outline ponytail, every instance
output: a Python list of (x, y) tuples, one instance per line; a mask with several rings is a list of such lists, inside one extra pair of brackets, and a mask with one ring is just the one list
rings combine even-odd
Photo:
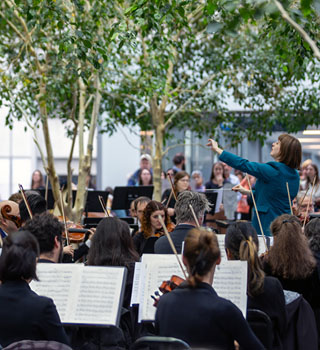
[(192, 287), (196, 287), (202, 280), (201, 276), (202, 277), (208, 273), (220, 257), (220, 251), (216, 235), (211, 231), (207, 230), (203, 228), (199, 228), (190, 230), (185, 240), (184, 251), (184, 256), (188, 262), (189, 268), (189, 276), (187, 280), (188, 284)]
[(260, 260), (258, 256), (258, 248), (259, 244), (256, 231), (250, 223), (240, 222), (229, 226), (226, 233), (225, 240), (225, 248), (230, 251), (235, 260), (248, 261), (248, 271), (247, 294), (252, 297), (259, 295), (263, 292), (265, 274), (262, 268)]

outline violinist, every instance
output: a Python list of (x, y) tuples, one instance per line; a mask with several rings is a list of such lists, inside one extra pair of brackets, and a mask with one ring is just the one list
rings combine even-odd
[(0, 227), (3, 232), (2, 236), (4, 237), (18, 230), (19, 226), (20, 218), (19, 210), (19, 206), (17, 203), (7, 200), (9, 201), (4, 201), (0, 202)]
[[(194, 211), (196, 217), (200, 225), (202, 224), (204, 217), (205, 211), (210, 211), (209, 203), (207, 199), (204, 194), (196, 192), (188, 191), (183, 191), (179, 196), (175, 205), (175, 209), (177, 222), (177, 226), (175, 228), (171, 233), (171, 237), (175, 247), (178, 253), (181, 253), (182, 247), (182, 242), (184, 241), (185, 237), (189, 231), (197, 226), (193, 214), (189, 205), (191, 205)], [(170, 246), (169, 242), (166, 236), (164, 236), (159, 238), (155, 245), (154, 250), (156, 254), (172, 254), (172, 250)]]
[[(302, 149), (299, 140), (292, 136), (287, 134), (283, 134), (279, 136), (278, 141), (273, 143), (270, 155), (274, 158), (274, 162), (269, 162), (265, 164), (255, 162), (251, 162), (224, 150), (219, 147), (216, 141), (209, 139), (207, 146), (210, 146), (213, 151), (219, 155), (219, 160), (237, 169), (257, 177), (254, 194), (258, 212), (264, 234), (270, 236), (270, 230), (269, 225), (275, 218), (284, 213), (290, 213), (290, 206), (288, 196), (286, 183), (288, 183), (290, 194), (290, 198), (295, 198), (298, 192), (300, 178), (297, 170), (301, 163)], [(252, 223), (258, 234), (262, 234), (260, 230), (256, 213), (254, 214)], [(246, 190), (241, 186), (237, 185), (233, 189), (243, 194), (250, 195), (250, 191)]]
[(259, 243), (256, 231), (250, 222), (238, 222), (227, 227), (225, 238), (225, 247), (228, 260), (239, 260), (248, 262), (247, 301), (247, 308), (260, 310), (266, 313), (271, 319), (273, 327), (273, 344), (272, 349), (282, 349), (282, 338), (285, 332), (287, 325), (287, 316), (284, 292), (281, 284), (278, 279), (269, 276), (265, 276), (261, 263), (258, 256)]
[(176, 222), (175, 211), (174, 207), (175, 207), (176, 200), (181, 192), (188, 190), (190, 185), (190, 176), (187, 172), (183, 171), (177, 172), (174, 177), (173, 186), (173, 187), (174, 188), (165, 190), (162, 195), (161, 201), (168, 209), (168, 211), (172, 221), (175, 223)]
[(242, 349), (265, 349), (253, 333), (241, 312), (234, 304), (227, 300), (219, 297), (212, 286), (216, 265), (220, 264), (221, 259), (219, 246), (217, 240), (216, 235), (212, 232), (203, 228), (190, 230), (186, 237), (183, 255), (183, 260), (188, 272), (187, 280), (171, 292), (161, 296), (157, 307), (156, 318), (156, 329), (159, 336), (174, 337), (184, 340), (192, 347), (196, 348), (221, 349), (234, 349), (234, 339), (238, 342)]
[(47, 213), (42, 213), (42, 214), (34, 216), (33, 219), (27, 221), (23, 228), (33, 234), (39, 243), (40, 255), (37, 263), (58, 263), (62, 262), (63, 249), (62, 238), (62, 234), (64, 231), (64, 227), (62, 223), (55, 217), (51, 214)]
[[(31, 210), (32, 215), (39, 214), (43, 213), (47, 211), (47, 204), (45, 199), (38, 193), (34, 191), (26, 191), (25, 193), (28, 204)], [(27, 207), (24, 201), (23, 200), (19, 202), (19, 207), (20, 217), (22, 222), (22, 226), (24, 225), (26, 221), (30, 219), (30, 215), (28, 211)]]
[(134, 236), (133, 239), (135, 247), (140, 256), (144, 253), (154, 253), (154, 245), (157, 239), (163, 234), (161, 222), (159, 220), (158, 216), (161, 215), (167, 227), (171, 222), (167, 209), (162, 203), (152, 200), (146, 206), (143, 212), (141, 223), (141, 231)]

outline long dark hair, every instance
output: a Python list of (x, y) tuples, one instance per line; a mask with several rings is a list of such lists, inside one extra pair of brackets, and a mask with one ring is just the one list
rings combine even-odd
[(288, 279), (303, 279), (312, 274), (316, 266), (316, 261), (308, 245), (307, 238), (303, 235), (299, 220), (294, 216), (287, 214), (283, 214), (273, 221), (270, 227), (272, 233), (274, 237), (274, 242), (268, 253), (268, 257), (267, 261), (271, 268), (273, 273)]
[(192, 287), (196, 287), (201, 281), (201, 277), (207, 274), (220, 257), (220, 251), (219, 246), (216, 235), (213, 232), (203, 228), (196, 228), (189, 231), (185, 239), (184, 250), (183, 254), (188, 263), (189, 267), (189, 276), (187, 280), (188, 284)]
[(259, 242), (258, 239), (257, 234), (253, 226), (249, 223), (241, 222), (237, 222), (237, 223), (230, 225), (227, 229), (225, 237), (225, 248), (229, 250), (235, 260), (248, 261), (248, 273), (247, 294), (252, 297), (260, 294), (263, 292), (264, 280), (265, 275), (260, 261), (258, 255)]
[(132, 239), (130, 235), (130, 230), (127, 223), (117, 218), (109, 217), (101, 220), (92, 239), (92, 243), (88, 255), (88, 265), (103, 266), (124, 266), (128, 267), (130, 263), (138, 261), (139, 257), (134, 248)]
[(315, 218), (311, 220), (310, 220), (306, 226), (305, 227), (304, 233), (306, 236), (309, 242), (309, 246), (312, 251), (316, 253), (316, 252), (320, 252), (320, 218)]
[(217, 162), (213, 164), (212, 167), (210, 178), (210, 181), (214, 180), (215, 176), (214, 175), (214, 170), (216, 166), (221, 166), (222, 168), (222, 176), (225, 180), (224, 169), (223, 164), (221, 162)]
[(35, 237), (28, 231), (18, 231), (7, 236), (3, 243), (2, 253), (0, 257), (0, 280), (4, 283), (7, 281), (14, 281), (36, 279), (37, 281), (36, 268), (37, 258), (39, 255), (39, 246)]
[[(316, 164), (315, 164), (312, 163), (308, 165), (307, 168), (310, 166), (313, 167), (313, 168), (315, 172), (315, 184), (316, 186), (319, 182), (319, 172), (318, 168)], [(307, 176), (307, 189), (310, 184), (312, 185), (313, 184), (313, 180), (310, 179), (308, 175)]]
[(149, 172), (150, 176), (150, 180), (148, 185), (152, 185), (153, 183), (153, 177), (152, 173), (149, 169), (145, 168), (145, 169), (141, 169), (139, 172), (138, 178), (139, 180), (139, 184), (140, 186), (143, 185), (142, 176), (142, 172), (145, 170), (147, 170)]

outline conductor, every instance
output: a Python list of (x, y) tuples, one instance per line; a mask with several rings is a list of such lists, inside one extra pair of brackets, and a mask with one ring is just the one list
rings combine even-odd
[[(273, 157), (274, 161), (266, 163), (251, 162), (224, 150), (219, 147), (217, 142), (211, 139), (208, 140), (207, 146), (210, 146), (213, 151), (219, 154), (219, 159), (234, 168), (255, 176), (257, 180), (253, 194), (254, 194), (256, 204), (264, 235), (271, 236), (269, 225), (277, 217), (285, 213), (290, 213), (290, 207), (286, 183), (288, 183), (289, 191), (291, 200), (295, 198), (299, 189), (299, 175), (297, 170), (300, 166), (302, 154), (301, 144), (298, 139), (288, 134), (281, 134), (277, 141), (272, 144), (272, 148), (270, 154)], [(261, 234), (261, 232), (256, 214), (254, 212), (252, 223), (258, 234)], [(246, 195), (250, 195), (250, 191), (245, 189), (242, 186), (238, 185), (232, 189)]]

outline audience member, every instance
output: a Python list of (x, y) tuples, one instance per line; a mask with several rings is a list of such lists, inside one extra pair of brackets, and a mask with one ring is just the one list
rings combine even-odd
[(213, 164), (211, 173), (210, 180), (205, 184), (205, 188), (208, 189), (217, 189), (222, 187), (224, 183), (228, 182), (227, 181), (226, 178), (224, 174), (224, 170), (223, 165), (221, 162), (218, 162)]
[(45, 189), (45, 186), (43, 176), (40, 170), (36, 169), (32, 174), (31, 189), (35, 190), (38, 189)]
[(139, 184), (139, 175), (141, 171), (141, 170), (146, 169), (150, 170), (152, 173), (152, 159), (150, 155), (148, 154), (142, 154), (140, 158), (140, 168), (135, 171), (131, 176), (128, 181), (127, 186), (138, 186)]
[(30, 289), (29, 284), (32, 279), (37, 279), (36, 270), (37, 257), (39, 256), (39, 247), (37, 241), (33, 235), (27, 231), (17, 231), (9, 236), (5, 239), (1, 257), (0, 258), (0, 279), (2, 283), (0, 287), (0, 344), (5, 347), (10, 344), (19, 341), (27, 339), (32, 340), (51, 340), (67, 344), (68, 342), (65, 332), (61, 324), (60, 319), (53, 301), (47, 297), (39, 296)]
[(142, 169), (140, 173), (139, 174), (139, 180), (138, 185), (141, 186), (148, 186), (153, 184), (153, 179), (152, 172), (148, 169)]
[[(178, 197), (175, 207), (177, 225), (174, 230), (170, 234), (175, 247), (178, 253), (181, 253), (182, 249), (182, 244), (189, 230), (197, 226), (196, 218), (200, 226), (203, 223), (204, 213), (210, 209), (208, 200), (202, 193), (187, 191), (183, 191)], [(172, 249), (166, 236), (161, 236), (157, 241), (155, 245), (155, 254), (172, 254)], [(191, 205), (195, 214), (196, 220), (194, 217), (189, 205)]]
[[(320, 184), (319, 173), (317, 165), (313, 164), (309, 164), (306, 169), (306, 190), (310, 197), (312, 192), (312, 197), (315, 210), (317, 212), (320, 207)], [(314, 182), (314, 186), (313, 188), (313, 184)]]
[(216, 349), (234, 349), (234, 341), (236, 340), (242, 349), (265, 349), (253, 333), (241, 312), (236, 306), (226, 299), (220, 298), (212, 287), (215, 268), (221, 261), (219, 248), (216, 236), (213, 232), (205, 229), (192, 229), (186, 236), (183, 255), (183, 260), (188, 272), (187, 281), (169, 293), (162, 295), (157, 306), (156, 319), (156, 330), (160, 336), (175, 337), (184, 340), (193, 348)]
[(301, 164), (300, 171), (300, 191), (302, 190), (306, 190), (307, 178), (307, 166), (312, 163), (312, 161), (311, 159), (307, 159)]
[(285, 299), (283, 289), (279, 280), (273, 277), (265, 276), (261, 263), (258, 256), (259, 243), (256, 231), (250, 223), (243, 222), (239, 222), (228, 226), (225, 238), (225, 244), (228, 260), (239, 260), (248, 262), (247, 303), (247, 308), (260, 310), (266, 313), (271, 319), (273, 327), (273, 345), (272, 349), (282, 349), (282, 343), (281, 339), (286, 329), (287, 319), (285, 304)]
[(198, 192), (205, 192), (205, 186), (203, 184), (203, 176), (201, 171), (199, 170), (194, 170), (191, 175), (191, 177), (194, 182), (194, 190)]
[(176, 173), (185, 170), (185, 155), (184, 157), (183, 153), (178, 153), (174, 156), (173, 160), (173, 164), (174, 164), (172, 168)]

